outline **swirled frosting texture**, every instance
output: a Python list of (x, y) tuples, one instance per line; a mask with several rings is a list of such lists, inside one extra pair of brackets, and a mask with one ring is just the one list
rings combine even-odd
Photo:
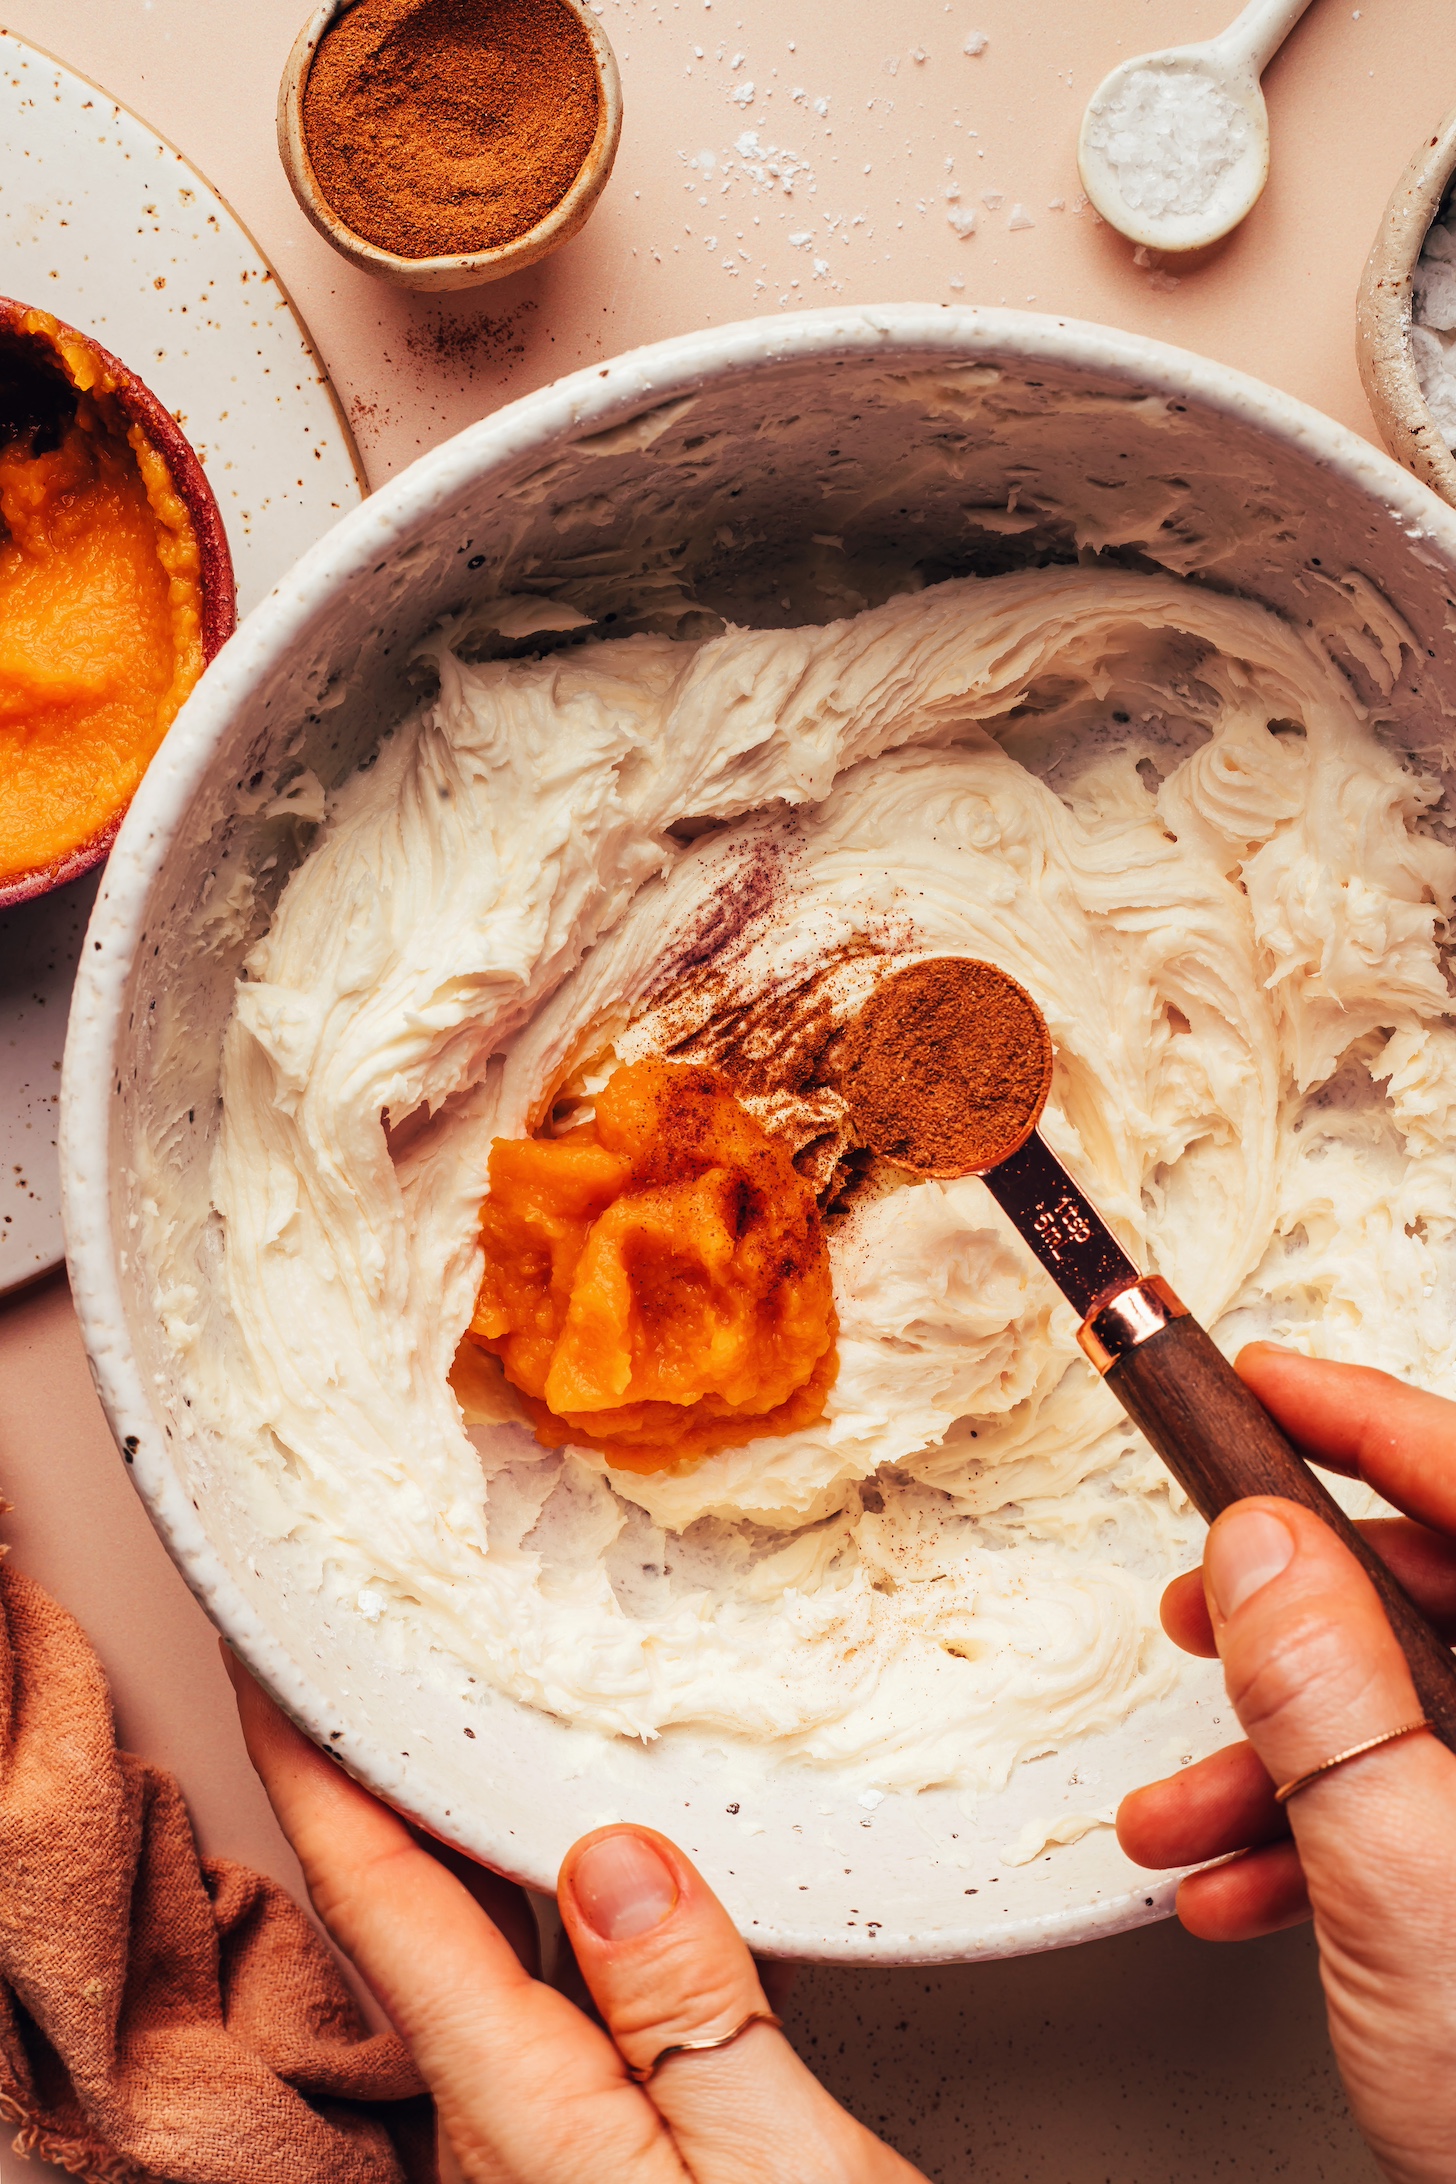
[(528, 1703), (609, 1733), (749, 1739), (899, 1786), (1000, 1781), (1017, 1760), (1122, 1719), (1179, 1674), (1155, 1622), (1161, 1582), (1196, 1550), (1196, 1522), (1075, 1348), (1073, 1318), (974, 1179), (870, 1193), (832, 1231), (841, 1368), (820, 1424), (653, 1477), (612, 1473), (598, 1456), (543, 1453), (518, 1424), (466, 1422), (446, 1378), (478, 1284), (477, 1214), (493, 1135), (520, 1135), (583, 1054), (652, 1052), (673, 1004), (662, 972), (754, 861), (771, 860), (776, 882), (733, 940), (744, 995), (867, 946), (895, 963), (953, 951), (996, 960), (1035, 995), (1058, 1049), (1046, 1134), (1135, 1253), (1165, 1273), (1227, 1344), (1262, 1330), (1330, 1355), (1372, 1359), (1456, 1393), (1451, 1255), (1456, 1054), (1441, 956), (1456, 856), (1420, 823), (1434, 793), (1379, 741), (1368, 700), (1399, 668), (1401, 629), (1368, 595), (1350, 615), (1366, 703), (1318, 639), (1249, 604), (1159, 576), (1065, 568), (942, 584), (825, 628), (589, 643), (541, 660), (469, 665), (439, 643), (440, 692), (339, 792), (240, 982), (224, 1060), (216, 1272), (178, 1264), (158, 1295), (204, 1422), (260, 1536), (307, 1543), (328, 1598), (378, 1626), (373, 1642), (412, 1673), (480, 1676)]

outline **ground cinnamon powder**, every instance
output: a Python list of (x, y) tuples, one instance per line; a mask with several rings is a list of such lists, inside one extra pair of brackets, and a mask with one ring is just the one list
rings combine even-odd
[(350, 229), (379, 248), (413, 259), (481, 251), (503, 245), (530, 230), (562, 200), (581, 168), (597, 132), (601, 97), (587, 33), (561, 0), (358, 0), (335, 20), (315, 52), (302, 101), (304, 136), (316, 180), (331, 208)]
[(858, 1136), (879, 1155), (923, 1173), (946, 1176), (985, 1171), (1016, 1150), (1037, 1123), (1050, 1086), (1053, 1056), (1049, 1034), (1037, 1006), (1021, 986), (994, 966), (967, 958), (945, 957), (925, 960), (889, 977), (874, 991), (848, 1038), (839, 1080)]

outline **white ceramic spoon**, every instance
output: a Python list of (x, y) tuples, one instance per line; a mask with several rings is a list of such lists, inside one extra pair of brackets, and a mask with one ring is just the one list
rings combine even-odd
[(1212, 40), (1148, 53), (1128, 60), (1108, 75), (1088, 103), (1077, 148), (1083, 187), (1098, 213), (1134, 243), (1176, 253), (1203, 247), (1224, 236), (1248, 214), (1264, 188), (1269, 168), (1268, 118), (1259, 78), (1311, 0), (1252, 0), (1227, 30)]

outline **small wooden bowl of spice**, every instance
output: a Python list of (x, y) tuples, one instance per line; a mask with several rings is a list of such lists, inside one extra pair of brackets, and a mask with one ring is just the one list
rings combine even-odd
[(621, 91), (615, 56), (591, 13), (577, 0), (322, 0), (296, 41), (281, 82), (277, 117), (280, 153), (298, 202), (314, 226), (352, 263), (397, 284), (426, 292), (469, 288), (514, 274), (562, 245), (584, 225), (612, 169), (621, 128)]

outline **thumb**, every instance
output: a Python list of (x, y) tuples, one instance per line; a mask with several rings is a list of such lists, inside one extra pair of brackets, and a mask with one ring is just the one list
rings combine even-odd
[[(1422, 1716), (1408, 1667), (1367, 1574), (1324, 1523), (1285, 1500), (1262, 1498), (1232, 1505), (1209, 1532), (1202, 1565), (1207, 1601), (1233, 1707), (1275, 1785), (1295, 1780), (1335, 1757)], [(1449, 1952), (1456, 1943), (1456, 1899), (1447, 1875), (1449, 1835), (1456, 1810), (1456, 1756), (1427, 1731), (1384, 1745), (1320, 1774), (1288, 1799), (1288, 1813), (1310, 1897), (1337, 2047), (1342, 2006), (1360, 2017), (1379, 1993), (1385, 2018), (1410, 2007), (1417, 2018), (1430, 2018), (1429, 1972), (1445, 1993)]]
[[(557, 1890), (563, 1922), (594, 2002), (628, 2066), (646, 2070), (669, 2048), (716, 2037), (768, 2008), (752, 1957), (722, 1906), (681, 1850), (654, 1830), (623, 1827), (598, 1831), (575, 1844), (563, 1862)], [(760, 2184), (764, 2176), (831, 2177), (896, 2184), (918, 2175), (843, 2111), (807, 2070), (782, 2034), (767, 2023), (755, 2023), (730, 2045), (662, 2060), (645, 2089), (668, 2125), (686, 2167), (699, 2184)]]
[[(1250, 1740), (1275, 1784), (1289, 1783), (1350, 1748), (1422, 1717), (1408, 1667), (1371, 1584), (1345, 1547), (1314, 1515), (1287, 1501), (1267, 1498), (1237, 1503), (1214, 1523), (1205, 1546), (1204, 1585), (1229, 1695)], [(1342, 1811), (1367, 1781), (1413, 1765), (1411, 1744), (1393, 1744), (1320, 1778), (1290, 1801), (1290, 1817), (1303, 1837), (1317, 1815)]]
[[(1320, 1775), (1289, 1798), (1287, 1808), (1312, 1905), (1333, 2042), (1356, 2113), (1377, 2151), (1409, 2143), (1425, 2074), (1441, 2072), (1456, 2028), (1456, 1999), (1448, 1971), (1456, 1945), (1456, 1893), (1449, 1879), (1449, 1844), (1456, 1803), (1456, 1756), (1428, 1732), (1387, 1743)], [(1345, 1547), (1313, 1514), (1281, 1499), (1237, 1503), (1212, 1526), (1205, 1552), (1205, 1587), (1228, 1690), (1252, 1745), (1276, 1785), (1292, 1781), (1346, 1751), (1422, 1716), (1406, 1663), (1369, 1580)], [(1391, 2165), (1392, 2175), (1450, 2175), (1444, 2151), (1433, 2170)]]

